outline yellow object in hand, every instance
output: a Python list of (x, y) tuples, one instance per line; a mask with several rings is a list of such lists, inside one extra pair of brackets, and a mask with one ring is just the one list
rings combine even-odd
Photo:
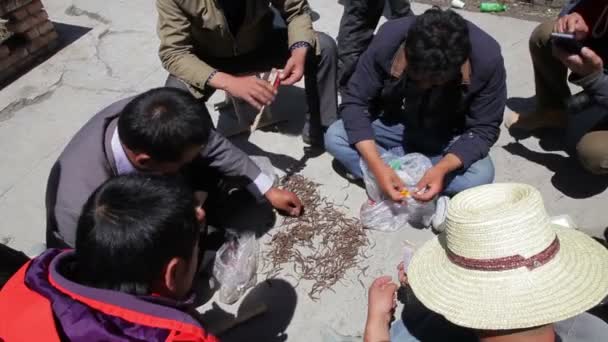
[(405, 197), (407, 197), (411, 194), (410, 193), (407, 189), (404, 189), (400, 191), (400, 194)]

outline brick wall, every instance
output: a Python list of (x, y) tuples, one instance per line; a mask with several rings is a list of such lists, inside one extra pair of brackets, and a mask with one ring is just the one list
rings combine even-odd
[(53, 24), (49, 19), (47, 14), (40, 0), (0, 0), (0, 17), (5, 20), (9, 20), (5, 24), (6, 28), (13, 34), (9, 38), (0, 44), (0, 83), (24, 71), (32, 65), (38, 58), (51, 52), (58, 46), (58, 36)]

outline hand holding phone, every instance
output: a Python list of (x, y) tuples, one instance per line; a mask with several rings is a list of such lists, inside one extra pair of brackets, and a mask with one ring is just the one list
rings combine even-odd
[(584, 18), (579, 14), (574, 12), (567, 15), (561, 17), (556, 20), (554, 27), (553, 32), (562, 33), (569, 33), (574, 34), (576, 39), (580, 41), (584, 40), (588, 36), (589, 32), (589, 28), (586, 23)]
[(564, 51), (570, 54), (580, 54), (583, 47), (583, 45), (576, 39), (575, 34), (569, 33), (551, 33), (551, 39), (552, 43), (555, 47)]

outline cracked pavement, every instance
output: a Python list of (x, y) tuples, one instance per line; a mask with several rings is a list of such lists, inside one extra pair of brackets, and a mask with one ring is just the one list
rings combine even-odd
[[(7, 241), (13, 247), (27, 252), (36, 250), (44, 241), (44, 193), (47, 176), (52, 164), (72, 135), (97, 111), (114, 101), (163, 84), (167, 74), (162, 68), (157, 55), (158, 41), (155, 31), (156, 14), (151, 0), (119, 0), (108, 2), (89, 0), (56, 0), (44, 2), (53, 21), (91, 28), (87, 33), (43, 63), (0, 91), (0, 184), (0, 241)], [(608, 180), (585, 175), (551, 140), (533, 137), (517, 140), (504, 131), (491, 153), (496, 165), (496, 182), (516, 181), (532, 184), (542, 191), (549, 215), (569, 214), (583, 231), (599, 235), (608, 224), (608, 213), (606, 209)], [(296, 290), (299, 296), (295, 315), (287, 331), (290, 341), (321, 341), (320, 330), (329, 327), (341, 334), (361, 335), (365, 317), (366, 289), (360, 286), (355, 273), (350, 275), (331, 292), (324, 293), (319, 302), (313, 302), (306, 296), (308, 284), (303, 281)], [(465, 16), (493, 35), (502, 44), (508, 76), (509, 105), (518, 109), (534, 91), (532, 71), (526, 42), (536, 23), (486, 14), (462, 12)], [(405, 243), (419, 245), (431, 236), (430, 231), (405, 229), (391, 234), (368, 232), (374, 247), (369, 253), (367, 277), (360, 277), (366, 287), (379, 274), (393, 274)], [(365, 198), (365, 192), (340, 178), (331, 168), (331, 158), (324, 154), (304, 162), (301, 173), (321, 184), (320, 191), (337, 204), (343, 204), (351, 215), (356, 216)], [(304, 157), (303, 146), (298, 135), (259, 131), (239, 143), (259, 154), (269, 154), (277, 167), (283, 169)], [(338, 1), (310, 0), (312, 7), (320, 16), (314, 27), (336, 37), (342, 8)], [(281, 105), (272, 112), (284, 112), (292, 116), (302, 115), (304, 110), (303, 92), (282, 90)], [(207, 105), (220, 129), (230, 130), (233, 123), (218, 117), (213, 105), (222, 99), (223, 95), (217, 92)], [(429, 6), (414, 4), (413, 9), (418, 13)], [(221, 306), (234, 313), (235, 306)]]

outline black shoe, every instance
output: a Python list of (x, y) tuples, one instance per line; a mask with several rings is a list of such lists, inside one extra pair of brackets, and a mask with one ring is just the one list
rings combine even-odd
[(349, 182), (358, 186), (365, 189), (365, 185), (363, 179), (358, 178), (347, 170), (342, 163), (335, 159), (332, 162), (332, 167), (335, 172), (342, 177), (349, 181)]
[(307, 114), (306, 119), (304, 126), (302, 130), (302, 139), (305, 144), (315, 147), (324, 147), (324, 136), (325, 128), (319, 124), (314, 124), (310, 122), (310, 116), (311, 115)]

